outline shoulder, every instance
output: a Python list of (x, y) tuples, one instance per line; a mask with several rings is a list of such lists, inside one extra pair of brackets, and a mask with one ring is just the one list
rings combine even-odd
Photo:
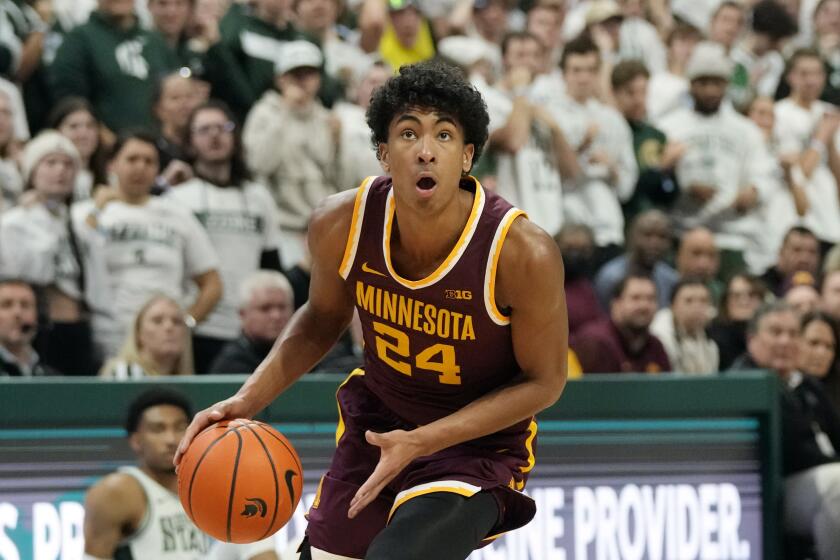
[(145, 492), (139, 481), (133, 476), (125, 472), (115, 472), (106, 476), (94, 484), (88, 491), (85, 509), (103, 507), (126, 514), (142, 512), (145, 506), (146, 498)]
[(561, 289), (563, 285), (563, 264), (559, 249), (553, 239), (543, 230), (527, 219), (522, 217), (515, 219), (509, 230), (500, 254), (497, 283), (501, 289), (501, 302), (505, 307), (516, 306), (517, 302), (546, 295), (540, 287)]
[(685, 108), (681, 108), (670, 112), (657, 123), (658, 127), (663, 130), (666, 134), (670, 131), (672, 134), (674, 130), (680, 128), (691, 121), (693, 111)]
[(359, 189), (353, 189), (332, 195), (324, 199), (314, 210), (311, 217), (309, 228), (310, 245), (315, 248), (322, 248), (333, 247), (343, 253), (346, 240), (349, 233), (354, 214), (355, 203), (357, 196), (360, 192)]

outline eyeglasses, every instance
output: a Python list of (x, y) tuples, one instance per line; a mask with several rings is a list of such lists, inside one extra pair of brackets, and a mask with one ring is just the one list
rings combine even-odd
[(236, 129), (236, 125), (233, 121), (229, 121), (219, 124), (208, 124), (192, 128), (192, 132), (196, 135), (205, 136), (214, 133), (231, 133)]

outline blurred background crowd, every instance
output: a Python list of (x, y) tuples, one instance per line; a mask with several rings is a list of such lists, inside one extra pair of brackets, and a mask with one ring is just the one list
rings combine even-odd
[[(381, 172), (364, 118), (372, 91), (403, 65), (437, 57), (460, 68), (483, 94), (491, 117), (489, 147), (472, 172), (485, 188), (499, 192), (555, 237), (565, 259), (571, 338), (570, 371), (574, 375), (626, 371), (716, 374), (749, 356), (750, 321), (764, 302), (786, 300), (801, 322), (794, 337), (768, 346), (789, 349), (793, 368), (822, 378), (839, 405), (836, 320), (840, 320), (840, 112), (840, 0), (246, 0), (3, 0), (0, 11), (0, 375), (97, 374), (116, 377), (253, 371), (308, 293), (307, 225), (310, 213), (323, 198)], [(352, 330), (317, 369), (341, 372), (361, 362), (360, 341)]]

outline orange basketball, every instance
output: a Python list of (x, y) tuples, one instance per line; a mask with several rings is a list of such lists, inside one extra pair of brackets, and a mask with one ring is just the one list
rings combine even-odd
[(301, 463), (296, 451), (285, 437), (269, 425), (253, 420), (237, 419), (213, 424), (201, 432), (193, 441), (182, 458), (178, 472), (178, 487), (180, 500), (187, 514), (199, 529), (221, 541), (237, 543), (251, 543), (268, 537), (285, 525), (293, 514), (301, 497), (303, 484)]

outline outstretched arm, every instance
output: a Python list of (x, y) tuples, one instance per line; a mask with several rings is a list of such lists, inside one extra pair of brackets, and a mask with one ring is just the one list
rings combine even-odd
[(565, 386), (568, 331), (567, 314), (563, 284), (563, 265), (557, 246), (547, 234), (526, 220), (520, 219), (514, 223), (502, 250), (497, 278), (496, 297), (500, 307), (511, 308), (511, 330), (515, 355), (523, 373), (505, 386), (480, 398), (454, 413), (412, 431), (398, 430), (381, 434), (366, 432), (367, 441), (381, 448), (380, 460), (373, 473), (353, 498), (348, 515), (353, 517), (375, 498), (384, 486), (413, 460), (466, 441), (496, 432), (529, 418), (556, 402)]
[(310, 225), (309, 241), (312, 258), (311, 279), (309, 301), (297, 311), (266, 358), (235, 395), (198, 413), (188, 428), (176, 454), (175, 461), (176, 466), (194, 437), (208, 425), (226, 418), (250, 418), (264, 408), (318, 362), (335, 343), (350, 322), (353, 312), (353, 300), (338, 272), (350, 227), (355, 191), (349, 191), (329, 197), (314, 213)]

